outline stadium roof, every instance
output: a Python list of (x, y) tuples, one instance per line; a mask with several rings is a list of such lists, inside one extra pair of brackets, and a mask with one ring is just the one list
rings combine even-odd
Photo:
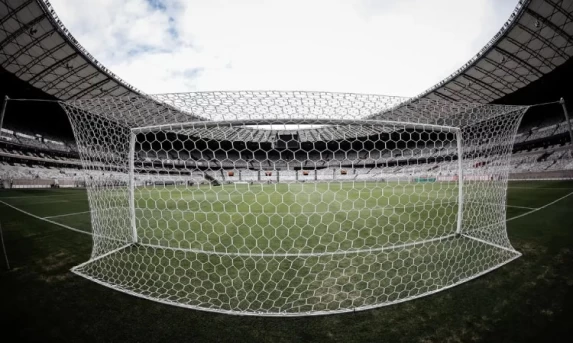
[(478, 54), (447, 78), (420, 95), (419, 98), (441, 99), (445, 100), (490, 103), (523, 87), (547, 74), (564, 63), (573, 56), (573, 0), (521, 0), (508, 20), (501, 29)]
[(149, 97), (114, 74), (94, 58), (70, 33), (61, 22), (48, 0), (0, 0), (0, 66), (23, 81), (60, 100), (83, 99), (102, 97), (132, 97), (139, 98), (155, 108), (156, 113), (175, 109), (150, 99)]
[(491, 103), (524, 87), (544, 76), (563, 64), (573, 56), (573, 0), (520, 0), (510, 17), (497, 34), (470, 60), (448, 77), (408, 102), (415, 102), (421, 99), (437, 99), (478, 103)]
[[(449, 77), (418, 96), (392, 108), (393, 112), (403, 109), (407, 111), (408, 104), (425, 99), (435, 99), (479, 103), (491, 103), (524, 87), (552, 71), (570, 59), (573, 54), (573, 0), (521, 0), (508, 20), (501, 29), (479, 53)], [(60, 100), (88, 99), (106, 97), (136, 97), (138, 101), (155, 108), (152, 112), (160, 114), (164, 111), (177, 111), (171, 106), (151, 98), (119, 78), (101, 64), (80, 45), (63, 25), (47, 0), (0, 0), (0, 66), (23, 81)], [(179, 112), (191, 120), (203, 117), (185, 109)], [(388, 109), (380, 110), (367, 117), (383, 117)]]
[(109, 96), (125, 96), (141, 94), (141, 92), (116, 76), (94, 58), (77, 42), (63, 25), (48, 1), (38, 0), (0, 0), (0, 63), (2, 67), (30, 84), (59, 99), (65, 100), (77, 98), (85, 98)]

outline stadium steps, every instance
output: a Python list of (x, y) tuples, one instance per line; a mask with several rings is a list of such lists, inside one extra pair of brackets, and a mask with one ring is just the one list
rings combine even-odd
[(539, 162), (547, 160), (547, 158), (553, 154), (555, 152), (553, 151), (546, 151), (540, 156), (536, 159), (536, 162)]
[(547, 170), (551, 168), (551, 167), (557, 163), (557, 160), (553, 160), (552, 163), (542, 170)]

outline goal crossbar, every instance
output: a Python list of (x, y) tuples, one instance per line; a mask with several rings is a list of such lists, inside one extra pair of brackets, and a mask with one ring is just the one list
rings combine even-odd
[[(311, 124), (325, 125), (325, 119), (298, 119), (278, 118), (276, 119), (252, 120), (237, 120), (215, 121), (196, 121), (173, 124), (167, 124), (137, 127), (131, 128), (132, 133), (145, 133), (161, 131), (178, 131), (190, 128), (202, 128), (206, 129), (216, 127), (256, 126), (277, 125), (313, 125)], [(405, 129), (415, 129), (450, 132), (454, 133), (460, 131), (459, 127), (411, 122), (405, 122), (385, 120), (376, 120), (330, 119), (327, 125), (350, 125), (354, 124), (363, 125), (380, 125), (399, 126)]]

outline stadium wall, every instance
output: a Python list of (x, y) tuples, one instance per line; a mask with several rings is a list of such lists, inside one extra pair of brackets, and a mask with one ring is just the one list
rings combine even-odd
[(569, 179), (573, 179), (573, 170), (559, 170), (555, 171), (530, 172), (516, 173), (510, 173), (509, 178), (511, 180), (552, 180)]

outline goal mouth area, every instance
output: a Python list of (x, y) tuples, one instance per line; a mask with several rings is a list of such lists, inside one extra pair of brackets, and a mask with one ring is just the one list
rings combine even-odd
[[(299, 175), (299, 182), (294, 181), (294, 175), (288, 183), (282, 180), (283, 175), (280, 182), (268, 184), (263, 180), (255, 184), (193, 185), (142, 185), (134, 188), (134, 216), (138, 243), (151, 246), (216, 254), (239, 255), (295, 256), (352, 252), (366, 252), (400, 248), (449, 237), (456, 233), (459, 207), (458, 202), (459, 189), (456, 182), (410, 182), (409, 177), (401, 180), (389, 180), (382, 178), (355, 181), (353, 174), (348, 181), (325, 180), (311, 181), (316, 175)], [(344, 177), (348, 176), (330, 172), (324, 177)], [(264, 177), (260, 173), (251, 173), (250, 178)], [(310, 180), (303, 183), (305, 177)]]
[[(78, 275), (107, 287), (135, 296), (161, 303), (198, 310), (238, 315), (269, 316), (301, 316), (334, 314), (366, 310), (396, 304), (439, 292), (471, 280), (500, 267), (521, 256), (519, 252), (492, 244), (468, 235), (455, 235), (442, 239), (385, 251), (369, 252), (346, 252), (342, 254), (325, 254), (313, 256), (235, 256), (176, 250), (130, 243), (75, 267), (71, 270)], [(101, 272), (108, 269), (111, 264), (114, 270), (128, 270), (128, 273)], [(155, 264), (145, 263), (152, 260), (157, 260)]]

